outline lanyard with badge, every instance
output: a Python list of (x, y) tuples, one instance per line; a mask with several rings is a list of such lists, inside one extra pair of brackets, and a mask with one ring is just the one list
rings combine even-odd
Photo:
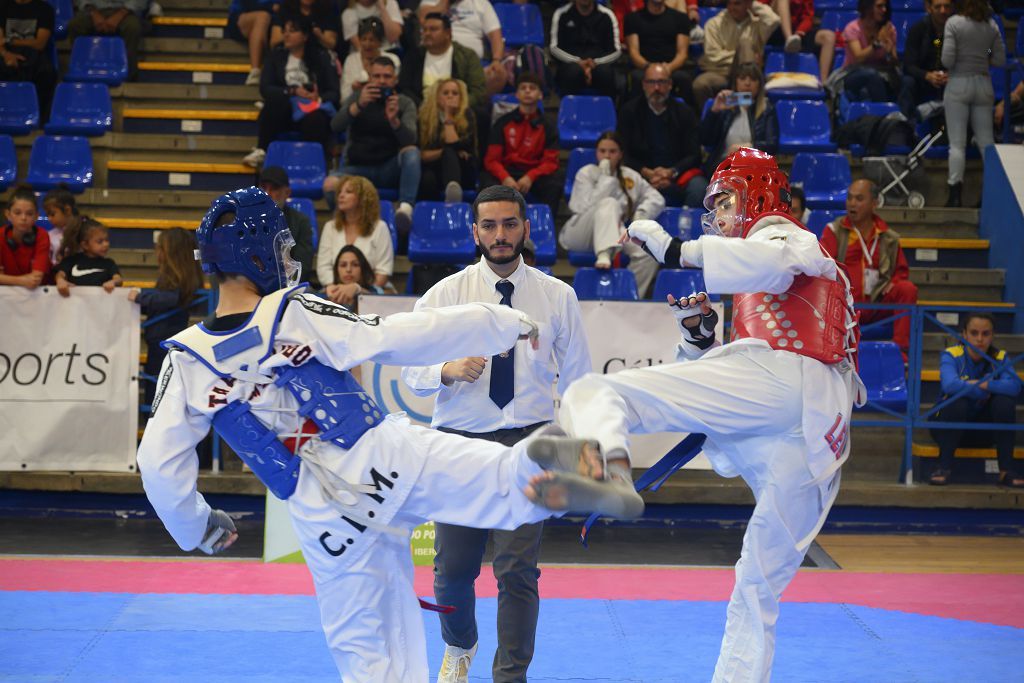
[(873, 242), (869, 250), (866, 243), (857, 231), (856, 234), (861, 243), (863, 257), (865, 261), (864, 276), (864, 289), (865, 297), (873, 291), (879, 280), (880, 274), (875, 261), (875, 255), (879, 241), (878, 232), (875, 230)]

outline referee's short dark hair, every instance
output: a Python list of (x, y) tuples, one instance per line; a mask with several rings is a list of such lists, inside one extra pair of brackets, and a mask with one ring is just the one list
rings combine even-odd
[(473, 204), (473, 208), (474, 222), (479, 220), (479, 206), (486, 203), (505, 202), (515, 203), (518, 208), (518, 217), (525, 222), (526, 216), (526, 202), (522, 194), (517, 190), (504, 185), (494, 185), (481, 190), (478, 194)]

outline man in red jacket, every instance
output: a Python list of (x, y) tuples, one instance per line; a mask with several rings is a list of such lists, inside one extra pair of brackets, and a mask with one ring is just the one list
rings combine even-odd
[[(845, 264), (850, 281), (854, 300), (858, 303), (894, 304), (899, 303), (913, 304), (917, 302), (918, 292), (916, 285), (909, 281), (908, 264), (899, 242), (899, 235), (874, 213), (878, 196), (878, 188), (871, 180), (861, 179), (853, 182), (848, 189), (846, 204), (847, 214), (827, 225), (820, 240), (821, 246), (838, 262)], [(893, 341), (897, 343), (906, 357), (909, 346), (910, 322), (907, 316), (894, 321)], [(860, 310), (860, 322), (862, 326), (887, 318), (902, 311), (878, 310)]]

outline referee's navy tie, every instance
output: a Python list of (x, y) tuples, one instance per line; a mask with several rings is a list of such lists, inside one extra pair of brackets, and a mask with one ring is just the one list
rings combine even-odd
[[(515, 363), (514, 352), (514, 347), (506, 353), (492, 356), (491, 373), (489, 395), (492, 401), (500, 408), (504, 408), (512, 399), (514, 395), (514, 381)], [(496, 289), (502, 296), (500, 304), (510, 306), (514, 285), (509, 281), (503, 280), (496, 283)]]

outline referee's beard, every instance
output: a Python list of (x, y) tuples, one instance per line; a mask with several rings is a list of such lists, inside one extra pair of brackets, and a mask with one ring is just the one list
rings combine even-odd
[[(525, 233), (516, 245), (510, 245), (513, 247), (510, 255), (492, 256), (490, 249), (486, 247), (481, 243), (478, 245), (485, 260), (496, 265), (502, 265), (513, 262), (519, 258), (524, 248), (526, 238)], [(509, 246), (509, 242), (504, 241), (500, 242), (495, 242), (491, 247), (502, 246)]]

